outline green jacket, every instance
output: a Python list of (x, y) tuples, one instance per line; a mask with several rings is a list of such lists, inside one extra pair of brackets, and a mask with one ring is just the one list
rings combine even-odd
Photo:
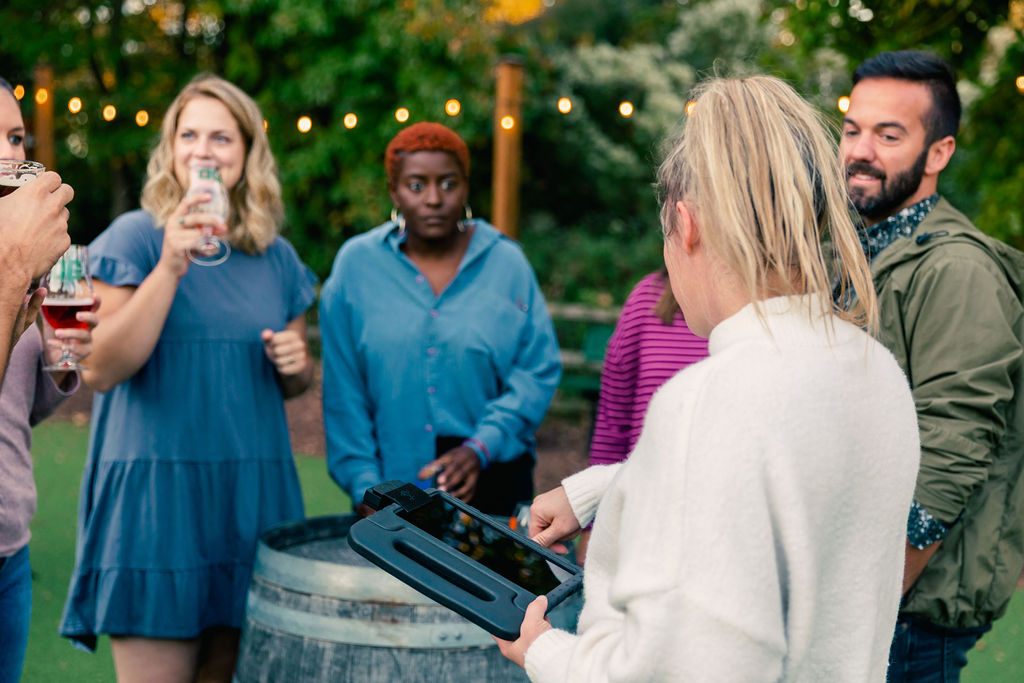
[(880, 339), (892, 352), (909, 378), (918, 413), (922, 453), (915, 497), (933, 517), (950, 527), (948, 535), (904, 600), (901, 615), (913, 615), (950, 628), (987, 625), (1004, 613), (1024, 564), (1024, 349), (1024, 310), (1021, 305), (1024, 254), (982, 233), (942, 198), (909, 238), (897, 240), (875, 257), (871, 269), (879, 301)]

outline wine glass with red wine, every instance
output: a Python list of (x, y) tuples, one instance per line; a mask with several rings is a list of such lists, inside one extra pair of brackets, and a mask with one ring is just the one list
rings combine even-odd
[[(71, 245), (50, 271), (43, 277), (41, 285), (47, 288), (47, 294), (42, 305), (42, 313), (46, 321), (55, 329), (88, 329), (88, 324), (77, 319), (77, 313), (93, 310), (95, 303), (93, 292), (87, 247), (82, 245)], [(49, 371), (68, 371), (85, 369), (73, 358), (69, 341), (62, 340), (61, 357), (53, 364), (44, 368)]]

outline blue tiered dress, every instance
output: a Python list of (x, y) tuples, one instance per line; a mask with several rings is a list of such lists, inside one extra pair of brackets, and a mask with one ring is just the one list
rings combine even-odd
[[(235, 250), (224, 264), (213, 267), (191, 266), (182, 279), (153, 355), (131, 378), (94, 398), (89, 452), (80, 494), (76, 559), (60, 633), (91, 649), (99, 633), (165, 638), (192, 638), (211, 626), (241, 627), (257, 537), (268, 526), (305, 515), (290, 444), (281, 389), (259, 335), (264, 328), (278, 331), (312, 305), (314, 278), (287, 241), (279, 236), (264, 254), (253, 256)], [(148, 213), (136, 210), (120, 217), (90, 245), (93, 277), (113, 286), (140, 285), (160, 258), (163, 236)]]

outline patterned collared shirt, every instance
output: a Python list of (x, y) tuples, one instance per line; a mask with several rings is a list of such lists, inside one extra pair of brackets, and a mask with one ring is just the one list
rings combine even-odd
[[(869, 263), (888, 246), (900, 238), (909, 237), (937, 203), (939, 195), (934, 194), (900, 211), (868, 229), (860, 233), (861, 245)], [(907, 521), (908, 542), (919, 550), (943, 539), (948, 532), (948, 527), (936, 520), (918, 501), (914, 500)]]
[(939, 197), (938, 193), (933, 195), (905, 208), (866, 230), (860, 233), (861, 245), (869, 263), (888, 246), (901, 237), (909, 237), (914, 230), (934, 207)]

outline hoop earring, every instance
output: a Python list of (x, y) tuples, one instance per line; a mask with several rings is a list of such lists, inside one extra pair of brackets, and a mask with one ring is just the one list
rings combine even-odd
[(470, 220), (471, 222), (473, 218), (473, 214), (470, 206), (467, 202), (464, 207), (465, 211), (465, 218), (457, 223), (457, 228), (459, 232), (466, 232), (469, 226)]
[(403, 235), (405, 231), (405, 220), (403, 215), (398, 212), (397, 206), (393, 206), (390, 216), (391, 221), (397, 224), (399, 235)]

